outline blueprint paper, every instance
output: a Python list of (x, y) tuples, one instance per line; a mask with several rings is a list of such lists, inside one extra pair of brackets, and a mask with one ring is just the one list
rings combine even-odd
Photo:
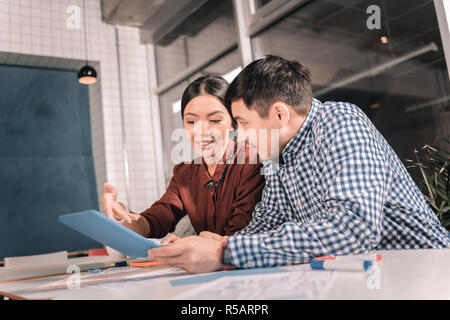
[(320, 299), (325, 297), (334, 282), (334, 275), (333, 271), (292, 271), (293, 272), (227, 277), (223, 277), (188, 291), (175, 297), (175, 299), (190, 300), (206, 300), (210, 299), (225, 300), (252, 300), (289, 299)]
[(219, 278), (227, 276), (233, 276), (250, 275), (263, 274), (284, 272), (288, 272), (288, 270), (279, 268), (252, 268), (248, 269), (240, 269), (227, 271), (215, 272), (205, 274), (196, 276), (189, 277), (187, 278), (174, 280), (170, 282), (172, 286), (189, 285), (210, 282)]

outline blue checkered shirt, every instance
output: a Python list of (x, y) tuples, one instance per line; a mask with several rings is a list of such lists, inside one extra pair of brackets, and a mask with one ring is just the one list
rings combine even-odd
[(256, 205), (251, 222), (245, 229), (228, 238), (227, 243), (232, 263), (241, 268), (274, 266), (309, 262), (312, 258), (327, 255), (343, 255), (365, 253), (371, 250), (386, 249), (442, 248), (450, 246), (450, 233), (444, 229), (403, 165), (390, 146), (366, 116), (357, 106), (343, 102), (322, 102), (314, 99), (309, 113), (303, 125), (282, 151), (283, 165), (279, 166), (272, 161), (262, 162), (267, 178), (261, 201)]

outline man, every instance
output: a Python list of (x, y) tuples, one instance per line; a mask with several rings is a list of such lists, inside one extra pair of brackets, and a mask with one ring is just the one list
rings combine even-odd
[[(277, 130), (279, 134), (280, 166), (275, 162), (276, 156), (268, 152), (263, 162), (266, 174), (266, 183), (261, 202), (256, 205), (251, 223), (240, 232), (232, 236), (224, 237), (204, 232), (198, 237), (179, 239), (170, 246), (149, 250), (149, 258), (183, 268), (194, 273), (222, 270), (225, 263), (241, 268), (273, 266), (308, 262), (315, 257), (327, 255), (343, 255), (364, 253), (376, 249), (450, 248), (450, 235), (441, 225), (403, 165), (386, 141), (360, 109), (350, 103), (338, 102), (320, 102), (312, 97), (310, 70), (300, 63), (273, 56), (267, 56), (248, 65), (231, 84), (227, 93), (227, 102), (232, 104), (233, 115), (244, 132), (261, 129)], [(275, 141), (256, 139), (254, 143), (261, 157), (265, 154), (262, 150), (270, 150)]]

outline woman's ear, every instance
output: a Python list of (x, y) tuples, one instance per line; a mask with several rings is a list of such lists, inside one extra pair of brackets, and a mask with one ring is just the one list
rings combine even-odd
[(290, 116), (290, 111), (288, 107), (285, 103), (281, 102), (275, 102), (271, 107), (270, 112), (269, 114), (272, 119), (277, 121), (280, 123), (280, 127), (285, 125), (289, 122)]

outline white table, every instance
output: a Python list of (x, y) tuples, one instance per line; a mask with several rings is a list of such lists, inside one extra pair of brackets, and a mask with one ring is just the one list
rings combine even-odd
[[(336, 278), (334, 283), (325, 299), (450, 299), (450, 249), (421, 249), (419, 250), (391, 251), (378, 251), (383, 257), (381, 271), (381, 284), (380, 289), (369, 289), (367, 284), (368, 276), (365, 272), (336, 272)], [(169, 299), (199, 285), (173, 286), (167, 281), (160, 281), (142, 285), (125, 286), (118, 288), (86, 287), (76, 290), (63, 289), (50, 291), (23, 294), (16, 294), (22, 298), (36, 299), (50, 298), (55, 299)], [(60, 279), (67, 278), (67, 275), (0, 284), (0, 291), (14, 295), (24, 289), (35, 287)], [(298, 270), (310, 270), (309, 265), (284, 266), (292, 272)]]

